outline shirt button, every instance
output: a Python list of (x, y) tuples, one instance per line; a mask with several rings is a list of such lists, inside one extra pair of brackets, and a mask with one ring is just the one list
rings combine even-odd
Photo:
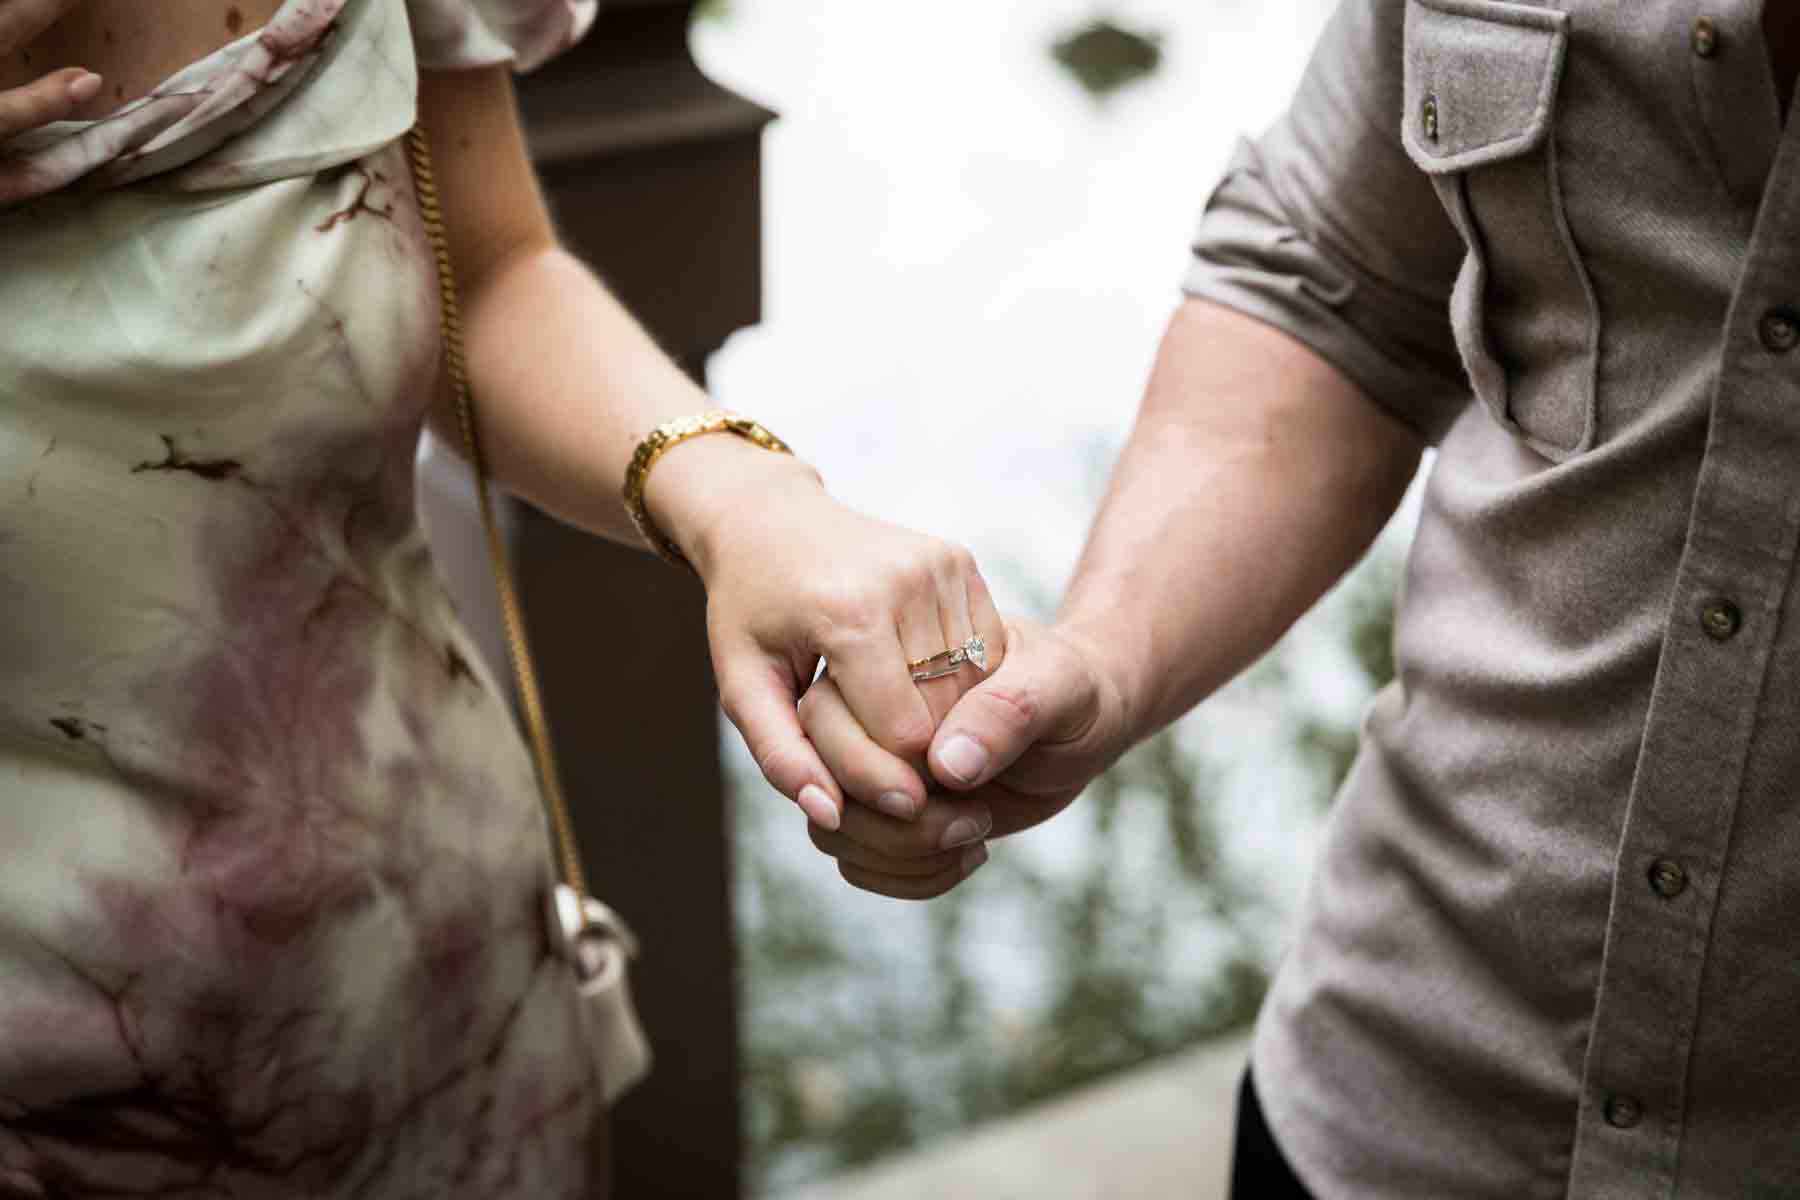
[(1719, 39), (1715, 23), (1710, 17), (1702, 16), (1695, 20), (1692, 32), (1692, 47), (1695, 54), (1703, 58), (1713, 58), (1717, 52)]
[(1677, 897), (1684, 891), (1688, 883), (1688, 878), (1684, 869), (1677, 863), (1666, 859), (1655, 862), (1649, 871), (1649, 879), (1652, 887), (1660, 896), (1670, 899)]
[(1737, 607), (1727, 600), (1713, 600), (1705, 604), (1701, 610), (1700, 621), (1703, 631), (1713, 640), (1722, 642), (1730, 639), (1739, 631), (1741, 624), (1741, 615)]
[(1785, 354), (1800, 344), (1800, 317), (1786, 309), (1774, 309), (1765, 314), (1759, 322), (1758, 335), (1763, 346), (1772, 353)]
[(1433, 142), (1438, 141), (1439, 131), (1439, 107), (1435, 96), (1427, 96), (1422, 104), (1421, 122), (1423, 133), (1426, 139)]
[(1606, 1101), (1604, 1112), (1606, 1121), (1615, 1128), (1630, 1129), (1638, 1125), (1642, 1119), (1643, 1111), (1641, 1104), (1634, 1099), (1624, 1096), (1613, 1096)]

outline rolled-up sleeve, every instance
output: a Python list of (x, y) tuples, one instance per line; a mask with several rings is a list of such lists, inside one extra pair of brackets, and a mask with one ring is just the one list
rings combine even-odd
[(1343, 0), (1321, 38), (1289, 109), (1263, 137), (1242, 143), (1204, 208), (1183, 285), (1186, 294), (1218, 302), (1285, 331), (1338, 367), (1374, 401), (1434, 445), (1471, 399), (1450, 326), (1448, 302), (1464, 247), (1426, 176), (1413, 165), (1400, 144), (1404, 0)]

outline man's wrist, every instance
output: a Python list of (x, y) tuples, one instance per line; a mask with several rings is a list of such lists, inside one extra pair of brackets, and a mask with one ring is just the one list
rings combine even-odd
[(1120, 742), (1116, 749), (1121, 752), (1144, 736), (1146, 715), (1151, 709), (1147, 686), (1149, 675), (1141, 636), (1110, 613), (1087, 613), (1078, 609), (1060, 614), (1052, 630), (1087, 660), (1098, 690), (1103, 725), (1107, 727), (1107, 740)]

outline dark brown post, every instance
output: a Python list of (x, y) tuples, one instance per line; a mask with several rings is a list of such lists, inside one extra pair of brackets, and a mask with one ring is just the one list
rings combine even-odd
[[(716, 701), (704, 632), (704, 596), (696, 580), (650, 556), (589, 537), (508, 499), (507, 523), (551, 729), (593, 888), (634, 926), (645, 946), (634, 976), (637, 1002), (656, 1053), (655, 1071), (613, 1114), (615, 1194), (633, 1200), (739, 1196), (739, 1079), (729, 842), (717, 742)], [(728, 334), (760, 317), (760, 132), (771, 114), (705, 80), (687, 52), (690, 0), (606, 0), (597, 26), (582, 45), (518, 85), (531, 145), (566, 243), (595, 268), (666, 349), (695, 374)], [(471, 505), (434, 522), (434, 537), (460, 611), (486, 646), (498, 646), (486, 571)], [(444, 507), (444, 486), (427, 475), (427, 508)]]

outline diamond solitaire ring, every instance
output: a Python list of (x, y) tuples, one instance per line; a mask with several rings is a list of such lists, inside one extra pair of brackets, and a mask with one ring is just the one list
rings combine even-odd
[(942, 651), (928, 658), (909, 663), (912, 678), (914, 682), (921, 682), (954, 674), (965, 664), (971, 664), (984, 673), (987, 669), (987, 648), (984, 640), (979, 634), (971, 636), (959, 646)]

